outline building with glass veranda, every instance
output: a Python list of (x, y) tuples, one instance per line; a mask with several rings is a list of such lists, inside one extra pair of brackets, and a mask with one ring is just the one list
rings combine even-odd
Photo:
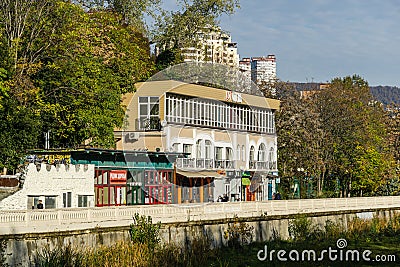
[(114, 132), (117, 139), (117, 149), (130, 150), (142, 150), (186, 153), (187, 157), (176, 159), (174, 173), (178, 187), (178, 203), (216, 201), (219, 196), (227, 195), (230, 201), (247, 200), (264, 200), (271, 199), (272, 194), (277, 190), (276, 180), (277, 172), (277, 138), (275, 128), (275, 113), (279, 108), (279, 101), (258, 96), (205, 86), (168, 80), (149, 82), (138, 84), (136, 93), (125, 95), (123, 101), (127, 108), (126, 115), (126, 124), (124, 128)]

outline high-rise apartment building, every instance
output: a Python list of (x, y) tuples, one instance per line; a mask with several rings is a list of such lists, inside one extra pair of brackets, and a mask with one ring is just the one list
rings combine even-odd
[(260, 57), (244, 58), (239, 61), (239, 69), (242, 75), (242, 79), (249, 83), (251, 81), (258, 85), (262, 84), (264, 82), (270, 82), (276, 80), (276, 59), (275, 55), (269, 55), (265, 57)]
[(276, 59), (275, 55), (269, 55), (266, 57), (253, 57), (251, 60), (251, 79), (254, 83), (259, 84), (263, 82), (270, 82), (276, 79)]
[(184, 62), (194, 62), (215, 63), (227, 65), (231, 67), (239, 67), (239, 55), (237, 49), (237, 43), (231, 41), (231, 37), (228, 33), (224, 32), (219, 28), (217, 29), (205, 32), (199, 32), (197, 35), (198, 42), (197, 46), (189, 47), (182, 48), (182, 55), (184, 59)]

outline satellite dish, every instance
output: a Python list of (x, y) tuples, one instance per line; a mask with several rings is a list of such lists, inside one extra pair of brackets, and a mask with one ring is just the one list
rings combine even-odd
[(166, 120), (162, 120), (161, 123), (162, 128), (163, 127), (167, 126), (167, 121)]

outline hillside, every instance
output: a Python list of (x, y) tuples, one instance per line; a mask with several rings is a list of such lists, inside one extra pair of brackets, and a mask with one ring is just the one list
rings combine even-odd
[(391, 86), (373, 86), (371, 87), (370, 88), (371, 92), (376, 98), (379, 101), (386, 105), (393, 103), (400, 105), (400, 89), (399, 87)]

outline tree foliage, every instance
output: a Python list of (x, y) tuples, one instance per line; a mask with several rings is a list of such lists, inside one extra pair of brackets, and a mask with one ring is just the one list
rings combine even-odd
[(85, 11), (81, 5), (74, 4), (69, 1), (47, 0), (32, 1), (26, 0), (1, 0), (3, 5), (0, 14), (0, 57), (4, 63), (0, 72), (0, 108), (4, 138), (0, 141), (4, 156), (0, 160), (0, 164), (14, 166), (25, 150), (43, 144), (42, 132), (50, 131), (51, 147), (75, 147), (82, 144), (110, 147), (114, 145), (113, 129), (122, 125), (124, 111), (121, 105), (121, 95), (135, 90), (134, 84), (138, 81), (146, 79), (154, 71), (154, 64), (150, 58), (149, 43), (143, 32), (133, 24), (127, 24), (124, 15), (113, 9), (95, 9), (90, 12)]
[[(282, 176), (291, 177), (295, 176), (311, 180), (319, 193), (336, 191), (335, 196), (346, 196), (355, 195), (360, 196), (388, 192), (387, 185), (393, 182), (396, 177), (394, 162), (396, 148), (396, 124), (390, 118), (381, 103), (375, 101), (369, 90), (368, 83), (357, 75), (340, 78), (336, 78), (332, 80), (328, 88), (307, 97), (301, 97), (300, 93), (288, 84), (280, 83), (276, 85), (277, 96), (281, 99), (281, 109), (277, 114), (278, 151), (279, 155), (280, 172)], [(301, 173), (297, 172), (298, 167), (305, 170)]]
[(175, 64), (180, 57), (180, 49), (189, 46), (196, 46), (198, 42), (200, 32), (206, 34), (215, 29), (218, 24), (217, 19), (224, 14), (230, 15), (234, 13), (236, 8), (239, 8), (239, 0), (178, 0), (178, 11), (163, 11), (156, 21), (156, 26), (152, 34), (153, 41), (157, 44), (157, 46), (161, 51), (159, 59), (158, 57), (159, 66), (163, 67)]

